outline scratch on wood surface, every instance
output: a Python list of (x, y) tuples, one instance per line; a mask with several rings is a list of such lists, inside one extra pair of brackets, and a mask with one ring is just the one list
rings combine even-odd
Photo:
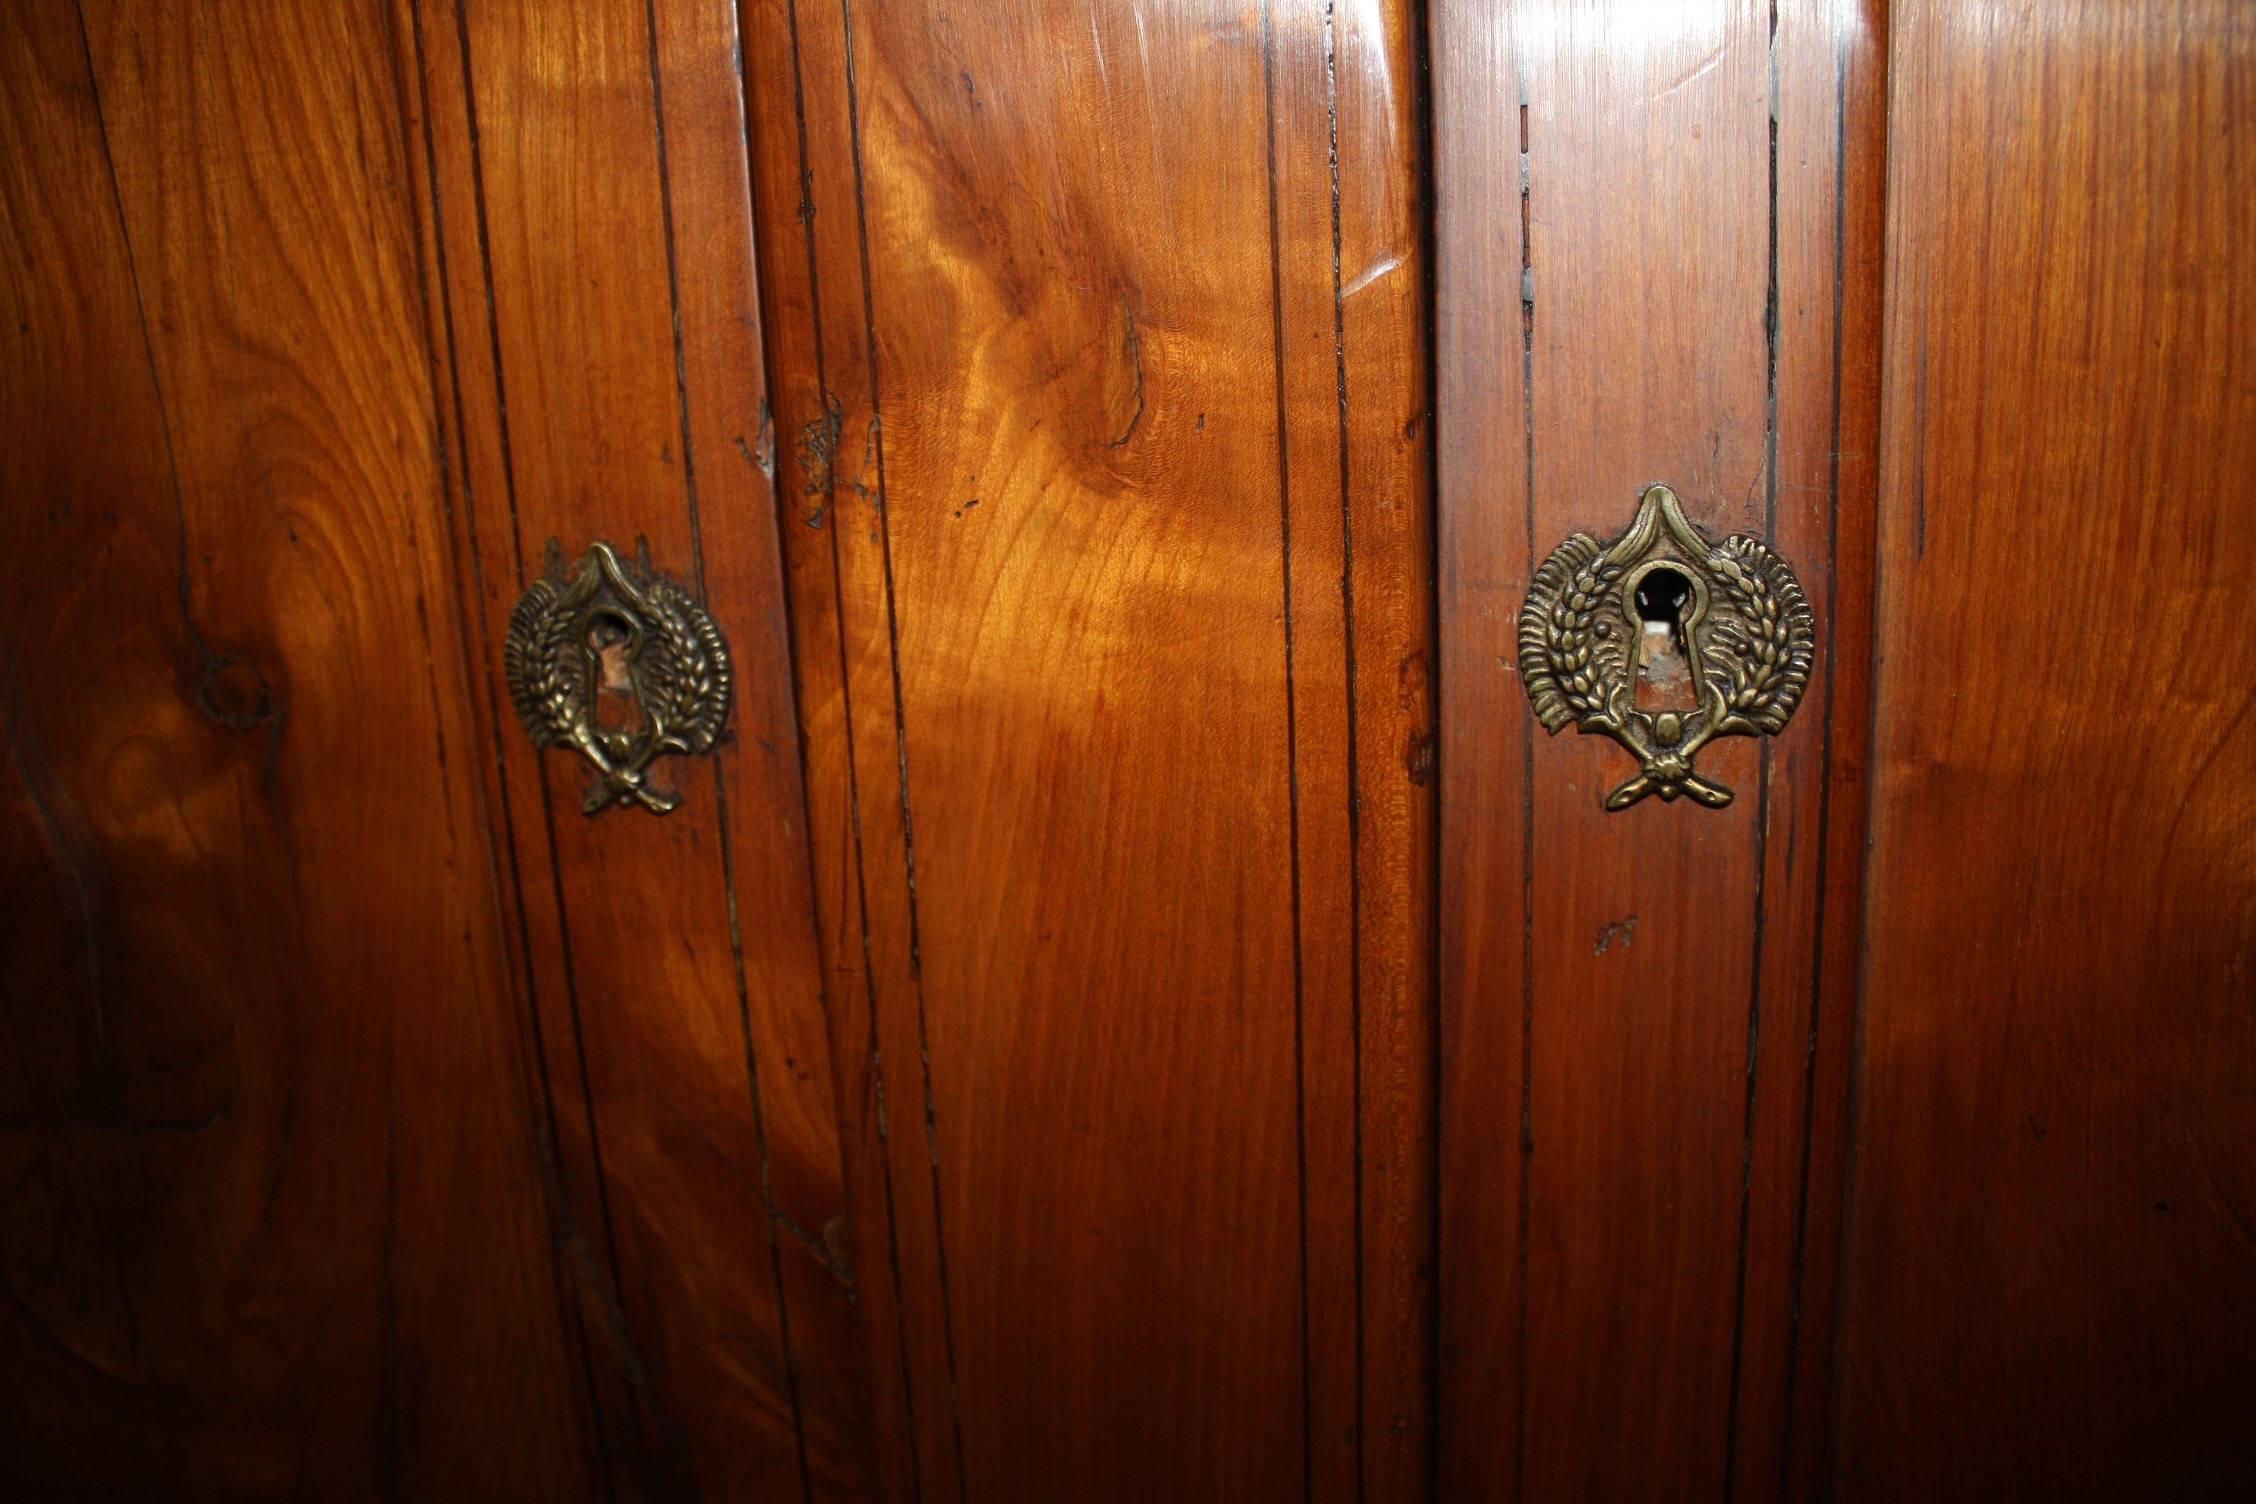
[(1342, 290), (1342, 301), (1350, 299), (1400, 268), (1405, 259), (1401, 251), (1390, 251), (1349, 281)]
[(1696, 64), (1686, 72), (1654, 93), (1651, 98), (1657, 101), (1685, 88), (1715, 69), (1724, 59), (1727, 50), (1724, 43), (1720, 38), (1713, 48)]

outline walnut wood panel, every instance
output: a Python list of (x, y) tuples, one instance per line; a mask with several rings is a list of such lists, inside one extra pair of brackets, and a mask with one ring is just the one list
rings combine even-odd
[(7, 745), (0, 982), (10, 1047), (0, 1053), (0, 1439), (12, 1492), (22, 1497), (582, 1496), (596, 1484), (580, 1367), (549, 1240), (529, 1066), (480, 798), (476, 723), (454, 618), (442, 479), (398, 81), (403, 41), (382, 4), (158, 3), (87, 7), (23, 0), (0, 8), (0, 238), (7, 342), (0, 373), (9, 546), (0, 565), (0, 713)]
[[(1804, 1365), (1824, 1369), (1830, 1270), (1845, 1053), (1844, 934), (1853, 938), (1868, 600), (1857, 578), (1869, 522), (1877, 219), (1877, 23), (1867, 4), (1808, 2), (1637, 10), (1556, 2), (1434, 8), (1439, 331), (1442, 698), (1441, 1478), (1449, 1497), (1775, 1497), (1787, 1483), (1790, 1438), (1813, 1432)], [(1672, 483), (1704, 527), (1769, 537), (1800, 573), (1822, 626), (1813, 694), (1776, 744), (1718, 743), (1707, 754), (1735, 804), (1600, 808), (1627, 765), (1603, 738), (1542, 737), (1516, 678), (1515, 620), (1535, 564), (1572, 531), (1617, 534), (1650, 481)]]
[(874, 1364), (888, 1478), (931, 1499), (1254, 1497), (1419, 1495), (1427, 1450), (1428, 1002), (1428, 639), (1416, 81), (1404, 7), (1065, 4), (986, 11), (771, 1), (746, 5), (762, 267), (825, 964), (840, 1010), (868, 1032), (847, 1138), (884, 1205), (860, 1223), (897, 1272), (893, 1353)]
[(730, 639), (739, 686), (728, 739), (712, 758), (669, 767), (686, 799), (663, 820), (622, 809), (590, 821), (579, 812), (583, 770), (560, 757), (540, 760), (514, 726), (503, 726), (500, 779), (530, 954), (549, 1105), (561, 1146), (565, 1238), (573, 1253), (614, 1486), (657, 1496), (849, 1498), (868, 1492), (866, 1396), (832, 1062), (811, 893), (761, 359), (737, 19), (726, 1), (659, 8), (634, 0), (563, 8), (465, 4), (415, 11), (450, 373), (464, 456), (461, 513), (489, 682), (507, 612), (553, 537), (574, 557), (594, 538), (648, 548), (654, 565), (695, 588)]
[(2250, 1027), (2256, 872), (2247, 592), (2256, 571), (2256, 519), (2240, 494), (2256, 460), (2256, 163), (2249, 130), (2256, 38), (2243, 5), (1956, 7), (1906, 0), (1895, 15), (1874, 843), (1834, 1493), (1841, 1498), (2245, 1498), (2256, 1486), (2256, 1034)]

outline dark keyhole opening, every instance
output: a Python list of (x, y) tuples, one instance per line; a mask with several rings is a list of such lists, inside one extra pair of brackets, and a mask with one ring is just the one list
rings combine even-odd
[(606, 730), (630, 730), (640, 728), (641, 715), (634, 688), (630, 651), (634, 636), (632, 626), (622, 614), (608, 610), (597, 610), (587, 620), (586, 643), (596, 667), (597, 694), (593, 708), (598, 726)]
[(1692, 581), (1679, 570), (1664, 566), (1650, 570), (1639, 581), (1633, 598), (1641, 621), (1637, 657), (1636, 707), (1644, 711), (1691, 710), (1698, 704), (1681, 618), (1692, 600)]
[(1691, 581), (1682, 573), (1668, 566), (1651, 570), (1640, 580), (1634, 597), (1641, 618), (1648, 623), (1665, 623), (1675, 627), (1692, 592)]

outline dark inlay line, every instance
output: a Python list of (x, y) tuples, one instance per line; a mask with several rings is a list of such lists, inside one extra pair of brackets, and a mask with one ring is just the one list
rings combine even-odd
[[(805, 1500), (812, 1504), (813, 1492), (807, 1449), (805, 1419), (798, 1380), (772, 1191), (772, 1169), (752, 1029), (724, 763), (714, 758), (715, 820), (728, 922), (729, 943), (766, 1227), (771, 1278), (775, 1294), (781, 1364), (792, 1417), (796, 1459)], [(662, 236), (666, 258), (685, 501), (697, 595), (709, 601), (700, 507), (695, 470), (679, 275), (679, 257), (664, 116), (662, 74), (654, 0), (644, 1)]]
[[(1759, 1059), (1767, 919), (1766, 884), (1774, 757), (1769, 738), (1760, 743), (1747, 1036), (1742, 1154), (1723, 1490), (1726, 1501), (1735, 1496), (1743, 1371), (1751, 1214), (1751, 1188), (1757, 1116)], [(1780, 302), (1778, 117), (1780, 104), (1777, 0), (1769, 8), (1768, 52), (1766, 293), (1763, 317), (1766, 395), (1764, 478), (1765, 494), (1764, 537), (1777, 539)]]
[[(774, 377), (771, 343), (765, 338), (764, 326), (759, 345), (764, 391), (760, 404), (762, 433), (770, 446), (765, 464), (755, 459), (753, 467), (763, 475), (778, 568), (778, 614), (784, 627), (786, 684), (791, 705), (802, 822), (800, 844), (810, 879), (806, 886), (808, 920), (817, 958), (817, 993), (825, 1020), (833, 1018), (831, 984), (821, 903), (811, 876), (814, 872), (813, 805), (809, 791), (805, 739), (798, 734), (802, 687), (797, 656), (801, 633), (786, 571), (781, 502), (772, 447), (775, 424), (773, 397), (779, 389)], [(762, 239), (756, 208), (755, 174), (758, 169), (753, 136), (745, 35), (738, 10), (728, 12), (739, 90), (739, 120), (746, 167), (746, 213), (758, 289), (766, 286), (760, 263)], [(854, 1276), (853, 1262), (837, 1260), (825, 1247), (821, 1256), (851, 1280)], [(833, 1099), (837, 1102), (836, 1042), (826, 1027), (826, 1040), (833, 1052)], [(840, 1151), (842, 1175), (846, 1150), (842, 1122)]]
[(1304, 928), (1300, 836), (1300, 791), (1297, 766), (1297, 699), (1294, 678), (1294, 631), (1290, 476), (1278, 173), (1273, 12), (1272, 0), (1263, 0), (1262, 41), (1278, 488), (1282, 590), (1288, 790), (1296, 1109), (1295, 1142), (1299, 1222), (1299, 1285), (1301, 1308), (1301, 1412), (1303, 1439), (1302, 1498), (1313, 1499), (1313, 1347), (1309, 1266)]
[(1792, 1474), (1806, 1262), (1817, 1063), (1823, 992), (1829, 862), (1839, 589), (1838, 582), (1843, 364), (1843, 309), (1846, 269), (1848, 40), (1846, 23), (1836, 18), (1836, 81), (1835, 239), (1831, 385), (1831, 429), (1825, 666), (1815, 889), (1820, 898), (1813, 926), (1810, 1005), (1804, 1075), (1800, 1154), (1788, 1332), (1778, 1497), (1787, 1498)]
[[(842, 728), (864, 990), (869, 1012), (868, 1047), (879, 1138), (888, 1148), (878, 1156), (885, 1196), (888, 1257), (894, 1281), (897, 1336), (913, 1487), (917, 1500), (923, 1500), (922, 1458), (907, 1321), (907, 1301), (898, 1242), (898, 1214), (893, 1177), (884, 1059), (878, 1027), (878, 982), (871, 949), (867, 870), (860, 817), (856, 739), (843, 602), (835, 462), (826, 460), (821, 478), (825, 511), (831, 519), (829, 535)], [(809, 321), (813, 352), (818, 406), (827, 411), (831, 400), (827, 379), (819, 266), (814, 230), (813, 178), (806, 115), (802, 49), (795, 0), (785, 0), (790, 43), (799, 170), (799, 212), (807, 263)]]
[[(447, 526), (448, 583), (453, 587), (457, 610), (456, 647), (463, 654), (465, 671), (475, 677), (478, 665), (471, 659), (468, 624), (462, 616), (460, 552), (452, 532), (454, 517), (452, 494), (454, 463), (443, 417), (437, 351), (432, 339), (434, 305), (430, 285), (432, 261), (412, 186), (407, 181), (415, 156), (414, 119), (425, 119), (419, 74), (414, 102), (408, 93), (406, 56), (402, 53), (398, 8), (384, 7), (380, 15), (396, 113), (390, 122), (398, 126), (401, 176), (394, 201), (411, 232), (412, 251), (402, 255), (400, 272), (412, 282), (422, 319), (419, 340), (424, 349), (431, 388), (429, 435), (433, 448), (435, 493), (440, 521)], [(431, 726), (441, 776), (449, 771), (443, 704), (437, 669), (439, 654), (423, 585), (418, 581), (413, 595), (419, 631), (424, 641), (424, 678), (430, 701)], [(408, 515), (408, 544), (420, 554), (421, 542), (412, 511)], [(420, 19), (412, 13), (421, 0), (409, 0), (411, 25), (419, 31)]]
[[(1517, 1396), (1514, 1434), (1515, 1498), (1525, 1498), (1528, 1394), (1530, 1239), (1532, 1227), (1532, 1177), (1535, 1149), (1532, 1111), (1535, 992), (1534, 981), (1534, 921), (1536, 840), (1534, 718), (1523, 717), (1523, 917), (1520, 1139), (1521, 1168), (1516, 1209), (1518, 1277), (1516, 1287)], [(1520, 97), (1519, 114), (1521, 284), (1517, 292), (1521, 306), (1523, 376), (1525, 577), (1532, 582), (1536, 566), (1536, 424), (1533, 394), (1532, 211), (1531, 113), (1524, 64), (1515, 58)]]
[(914, 834), (896, 590), (890, 535), (889, 497), (884, 456), (878, 343), (875, 332), (874, 297), (851, 0), (839, 0), (850, 151), (853, 169), (857, 233), (871, 422), (868, 439), (876, 472), (879, 533), (894, 706), (911, 976), (914, 989), (923, 1080), (926, 1139), (930, 1166), (937, 1280), (940, 1288), (943, 1337), (960, 1496), (969, 1498), (940, 1177), (936, 1105), (925, 995), (922, 984)]
[(1372, 1418), (1366, 1415), (1366, 1363), (1363, 1080), (1362, 935), (1360, 852), (1360, 782), (1352, 492), (1350, 486), (1349, 393), (1344, 324), (1342, 199), (1339, 159), (1336, 4), (1327, 2), (1324, 21), (1335, 371), (1338, 413), (1338, 457), (1342, 543), (1342, 590), (1348, 789), (1350, 1008), (1353, 1114), (1354, 1300), (1356, 1499), (1364, 1495), (1364, 1440)]
[[(632, 1339), (623, 1304), (618, 1245), (601, 1142), (601, 1128), (592, 1092), (569, 912), (561, 877), (553, 792), (546, 759), (534, 759), (552, 894), (558, 917), (559, 950), (589, 1144), (610, 1287), (591, 1280), (588, 1293), (598, 1301), (609, 1332), (618, 1346), (622, 1368), (641, 1411), (656, 1420), (658, 1413)], [(510, 539), (517, 589), (525, 584), (523, 528), (513, 456), (491, 245), (491, 233), (465, 0), (456, 0), (457, 34), (490, 356), (492, 362), (496, 423), (510, 523)], [(497, 729), (496, 757), (505, 760), (501, 743), (505, 725)], [(577, 1219), (570, 1219), (567, 1206), (567, 1233), (577, 1238)], [(641, 1459), (638, 1471), (650, 1473), (650, 1459)], [(593, 1274), (592, 1259), (582, 1265)]]
[(1428, 890), (1425, 937), (1427, 1101), (1426, 1260), (1431, 1272), (1425, 1310), (1426, 1473), (1429, 1497), (1437, 1500), (1443, 1477), (1442, 1333), (1444, 1112), (1443, 1096), (1444, 894), (1443, 801), (1448, 782), (1438, 767), (1448, 675), (1441, 671), (1444, 645), (1438, 440), (1434, 422), (1440, 399), (1439, 244), (1433, 29), (1438, 23), (1430, 6), (1415, 6), (1409, 16), (1412, 76), (1421, 83), (1416, 114), (1415, 229), (1419, 257), (1420, 375), (1425, 383), (1420, 413), (1425, 426), (1424, 467), (1417, 477), (1426, 489), (1419, 502), (1426, 508), (1427, 554), (1416, 562), (1428, 587), (1425, 603), (1426, 640), (1431, 646), (1424, 731), (1435, 750), (1437, 767), (1425, 826)]
[[(437, 352), (431, 338), (433, 304), (429, 282), (431, 264), (412, 188), (405, 180), (415, 156), (410, 108), (420, 117), (422, 110), (409, 102), (406, 81), (407, 62), (401, 51), (397, 8), (385, 7), (380, 16), (396, 114), (401, 182), (385, 185), (395, 191), (394, 203), (411, 232), (412, 251), (401, 256), (400, 273), (411, 281), (423, 319), (418, 339), (424, 348), (431, 385), (429, 435), (433, 448), (435, 492), (441, 521), (448, 526), (448, 581), (454, 585), (458, 615), (461, 608), (459, 554), (451, 530), (454, 514), (451, 493), (453, 461), (444, 426), (436, 366)], [(430, 723), (438, 769), (443, 778), (450, 770), (438, 667), (439, 655), (424, 585), (418, 581), (413, 592), (417, 623), (424, 645), (424, 680), (430, 703)], [(467, 623), (456, 621), (456, 644), (470, 670)], [(421, 541), (412, 510), (407, 515), (407, 540), (412, 552), (421, 553)]]
[[(1850, 1059), (1844, 1115), (1842, 1168), (1840, 1173), (1841, 1225), (1835, 1241), (1838, 1263), (1835, 1279), (1830, 1385), (1833, 1395), (1842, 1394), (1849, 1347), (1841, 1338), (1849, 1311), (1851, 1234), (1857, 1213), (1861, 1131), (1859, 1123), (1866, 1051), (1864, 1003), (1873, 963), (1870, 927), (1858, 916), (1857, 981), (1849, 1003)], [(1872, 523), (1875, 543), (1868, 653), (1870, 681), (1866, 698), (1865, 784), (1861, 895), (1869, 895), (1878, 858), (1874, 835), (1881, 780), (1872, 775), (1871, 763), (1881, 754), (1877, 734), (1881, 713), (1883, 656), (1880, 601), (1886, 586), (1886, 550), (1882, 548), (1880, 507), (1876, 503)], [(1828, 1406), (1819, 1476), (1829, 1469), (1840, 1425), (1840, 1405)], [(1876, 449), (1875, 496), (1885, 496), (1885, 471), (1891, 457), (1884, 443)], [(1919, 382), (1924, 383), (1927, 354), (1923, 337), (1919, 342)], [(1924, 454), (1914, 457), (1915, 469), (1924, 471)], [(1923, 449), (1924, 414), (1913, 419), (1919, 424)], [(1883, 302), (1893, 297), (1893, 290), (1884, 288)], [(1883, 361), (1888, 346), (1883, 334)]]
[[(444, 336), (447, 390), (453, 407), (455, 435), (465, 447), (463, 463), (451, 469), (462, 489), (472, 603), (458, 602), (463, 653), (470, 655), (473, 625), (478, 642), (471, 677), (483, 685), (487, 713), (495, 734), (495, 759), (503, 837), (498, 855), (505, 868), (508, 900), (513, 911), (541, 1101), (536, 1143), (552, 1214), (569, 1223), (568, 1200), (558, 1168), (560, 1134), (538, 992), (515, 820), (502, 741), (509, 731), (490, 667), (495, 661), (485, 609), (485, 572), (466, 448), (466, 426), (442, 199), (431, 116), (422, 0), (410, 0), (416, 99), (432, 217), (431, 244), (439, 281), (438, 311)], [(579, 1357), (607, 1499), (616, 1497), (607, 1437), (582, 1308), (566, 1286), (562, 1293)], [(434, 412), (441, 470), (441, 503), (448, 516), (451, 547), (453, 499), (448, 481), (450, 453), (444, 419)], [(429, 322), (429, 268), (418, 265), (425, 287), (426, 328)], [(434, 369), (434, 408), (441, 401)], [(454, 560), (459, 583), (462, 560)]]
[[(802, 687), (797, 656), (800, 634), (788, 573), (782, 523), (782, 498), (772, 446), (776, 423), (773, 404), (779, 385), (775, 379), (771, 341), (766, 338), (764, 323), (758, 343), (764, 390), (760, 403), (761, 427), (771, 447), (765, 463), (755, 459), (752, 467), (764, 477), (777, 560), (778, 608), (786, 647), (784, 669), (792, 713), (802, 821), (801, 849), (808, 863), (807, 897), (809, 926), (818, 963), (817, 993), (825, 1019), (830, 1019), (833, 999), (821, 902), (814, 881), (814, 810), (809, 788), (805, 738), (799, 734)], [(767, 285), (761, 262), (764, 239), (757, 209), (756, 174), (759, 170), (752, 123), (751, 84), (746, 35), (740, 12), (732, 6), (727, 13), (738, 88), (738, 120), (746, 171), (744, 210), (755, 274), (756, 297)], [(851, 1283), (856, 1277), (854, 1260), (841, 1260), (776, 1206), (771, 1184), (762, 1183), (769, 1214), (824, 1263)], [(898, 1291), (898, 1261), (891, 1224), (890, 1175), (886, 1177), (888, 1250)], [(836, 1042), (826, 1028), (825, 1040), (834, 1053), (832, 1095), (837, 1100)], [(804, 143), (804, 111), (795, 109), (800, 142)], [(841, 1120), (840, 1173), (844, 1176), (846, 1148)], [(764, 321), (765, 308), (756, 310)]]
[[(1832, 820), (1832, 736), (1834, 732), (1834, 666), (1841, 622), (1841, 439), (1848, 290), (1848, 100), (1850, 96), (1850, 51), (1857, 41), (1857, 0), (1843, 0), (1834, 14), (1834, 328), (1832, 483), (1832, 531), (1827, 542), (1825, 637), (1825, 780), (1818, 806), (1818, 830), (1825, 831)], [(1794, 1345), (1787, 1356), (1787, 1444), (1779, 1470), (1784, 1480), (1794, 1478), (1794, 1417), (1800, 1401), (1800, 1335), (1809, 1242), (1809, 1184), (1814, 1174), (1818, 1008), (1825, 971), (1825, 916), (1830, 907), (1820, 902), (1809, 999), (1809, 1085), (1803, 1095), (1803, 1184), (1794, 1222)], [(1859, 947), (1857, 978), (1848, 997), (1849, 1091), (1841, 1112), (1841, 1223), (1834, 1241), (1834, 1323), (1832, 1330), (1832, 1392), (1841, 1392), (1841, 1320), (1848, 1309), (1848, 1221), (1854, 1213), (1854, 1168), (1857, 1164), (1857, 1088), (1863, 1074), (1861, 999), (1868, 941), (1859, 912), (1847, 915)], [(1879, 743), (1879, 469), (1889, 461), (1886, 446), (1879, 446), (1872, 471), (1872, 599), (1865, 614), (1870, 668), (1866, 689), (1866, 794), (1863, 798), (1864, 876), (1856, 902), (1870, 891), (1870, 835), (1879, 779), (1870, 777), (1870, 761)], [(1818, 1477), (1823, 1477), (1834, 1443), (1834, 1414), (1827, 1412), (1818, 1449)], [(1886, 123), (1886, 31), (1879, 42), (1879, 108)], [(1823, 833), (1818, 841), (1818, 893), (1825, 893), (1830, 843)]]

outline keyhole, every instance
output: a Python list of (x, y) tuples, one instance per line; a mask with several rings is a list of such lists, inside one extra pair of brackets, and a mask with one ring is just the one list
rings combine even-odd
[(630, 623), (616, 612), (601, 609), (588, 617), (585, 642), (595, 665), (598, 694), (594, 708), (596, 722), (604, 729), (636, 729), (641, 723), (640, 707), (636, 700), (632, 672), (631, 653), (633, 633)]
[(1661, 567), (1650, 571), (1640, 580), (1634, 597), (1641, 619), (1647, 623), (1662, 623), (1674, 628), (1679, 623), (1682, 611), (1691, 594), (1691, 583), (1687, 577), (1673, 568)]
[(1692, 599), (1692, 581), (1679, 570), (1665, 566), (1652, 569), (1639, 580), (1633, 597), (1641, 623), (1637, 661), (1636, 708), (1647, 711), (1696, 709), (1697, 699), (1682, 621)]

